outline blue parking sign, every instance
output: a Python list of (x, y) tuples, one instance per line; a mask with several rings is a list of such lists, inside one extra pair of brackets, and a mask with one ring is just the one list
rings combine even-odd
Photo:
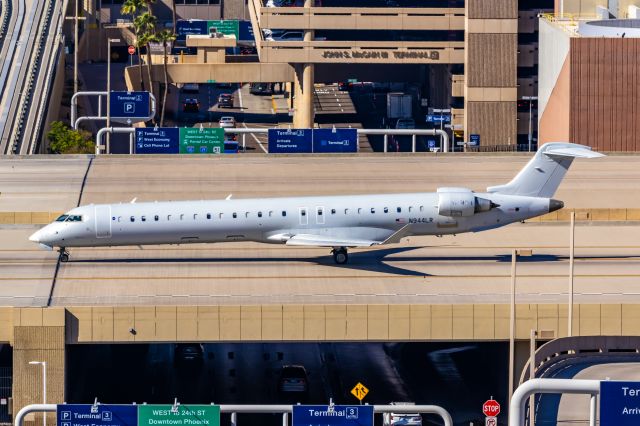
[(293, 405), (292, 426), (373, 426), (373, 421), (374, 415), (373, 410), (373, 406), (365, 405), (347, 406), (337, 405), (329, 406)]
[(59, 404), (57, 407), (57, 426), (137, 426), (138, 418), (137, 406), (133, 405), (111, 405), (99, 404), (95, 405), (89, 404)]
[(149, 92), (137, 91), (139, 92), (113, 91), (110, 94), (110, 103), (109, 107), (111, 120), (118, 122), (131, 123), (149, 120), (151, 117), (150, 100), (150, 96)]

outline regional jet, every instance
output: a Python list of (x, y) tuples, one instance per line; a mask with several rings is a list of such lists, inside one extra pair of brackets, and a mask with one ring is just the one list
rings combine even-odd
[(404, 237), (415, 235), (437, 235), (484, 231), (552, 212), (565, 207), (563, 202), (552, 198), (574, 158), (592, 158), (604, 156), (585, 146), (567, 143), (549, 143), (542, 146), (524, 168), (507, 184), (489, 187), (485, 192), (475, 192), (467, 188), (452, 187), (438, 188), (436, 193), (419, 193), (281, 198), (234, 199), (230, 196), (226, 200), (154, 202), (89, 205), (74, 208), (33, 234), (29, 239), (45, 249), (59, 248), (61, 262), (69, 261), (69, 247), (90, 247), (252, 241), (293, 246), (314, 246), (331, 248), (336, 264), (348, 262), (348, 249), (398, 243)]

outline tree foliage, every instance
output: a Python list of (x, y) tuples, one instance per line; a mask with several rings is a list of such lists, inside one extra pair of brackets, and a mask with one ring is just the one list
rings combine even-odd
[(67, 125), (60, 121), (53, 121), (47, 136), (50, 143), (49, 148), (50, 152), (54, 154), (67, 154), (90, 153), (95, 152), (95, 144), (91, 139), (91, 135), (88, 131), (70, 129)]

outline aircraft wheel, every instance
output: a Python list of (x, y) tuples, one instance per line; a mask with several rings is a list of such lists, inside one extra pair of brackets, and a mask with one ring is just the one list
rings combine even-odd
[(336, 264), (344, 264), (348, 262), (348, 253), (346, 248), (344, 248), (334, 249), (333, 254), (334, 260)]
[(69, 258), (69, 254), (66, 252), (61, 252), (60, 255), (60, 262), (64, 263), (68, 262)]

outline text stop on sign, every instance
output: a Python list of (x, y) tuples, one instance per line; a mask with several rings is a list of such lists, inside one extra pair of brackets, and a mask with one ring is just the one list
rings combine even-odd
[(483, 414), (488, 417), (493, 417), (497, 416), (500, 412), (500, 404), (496, 401), (492, 399), (486, 401), (483, 405)]

